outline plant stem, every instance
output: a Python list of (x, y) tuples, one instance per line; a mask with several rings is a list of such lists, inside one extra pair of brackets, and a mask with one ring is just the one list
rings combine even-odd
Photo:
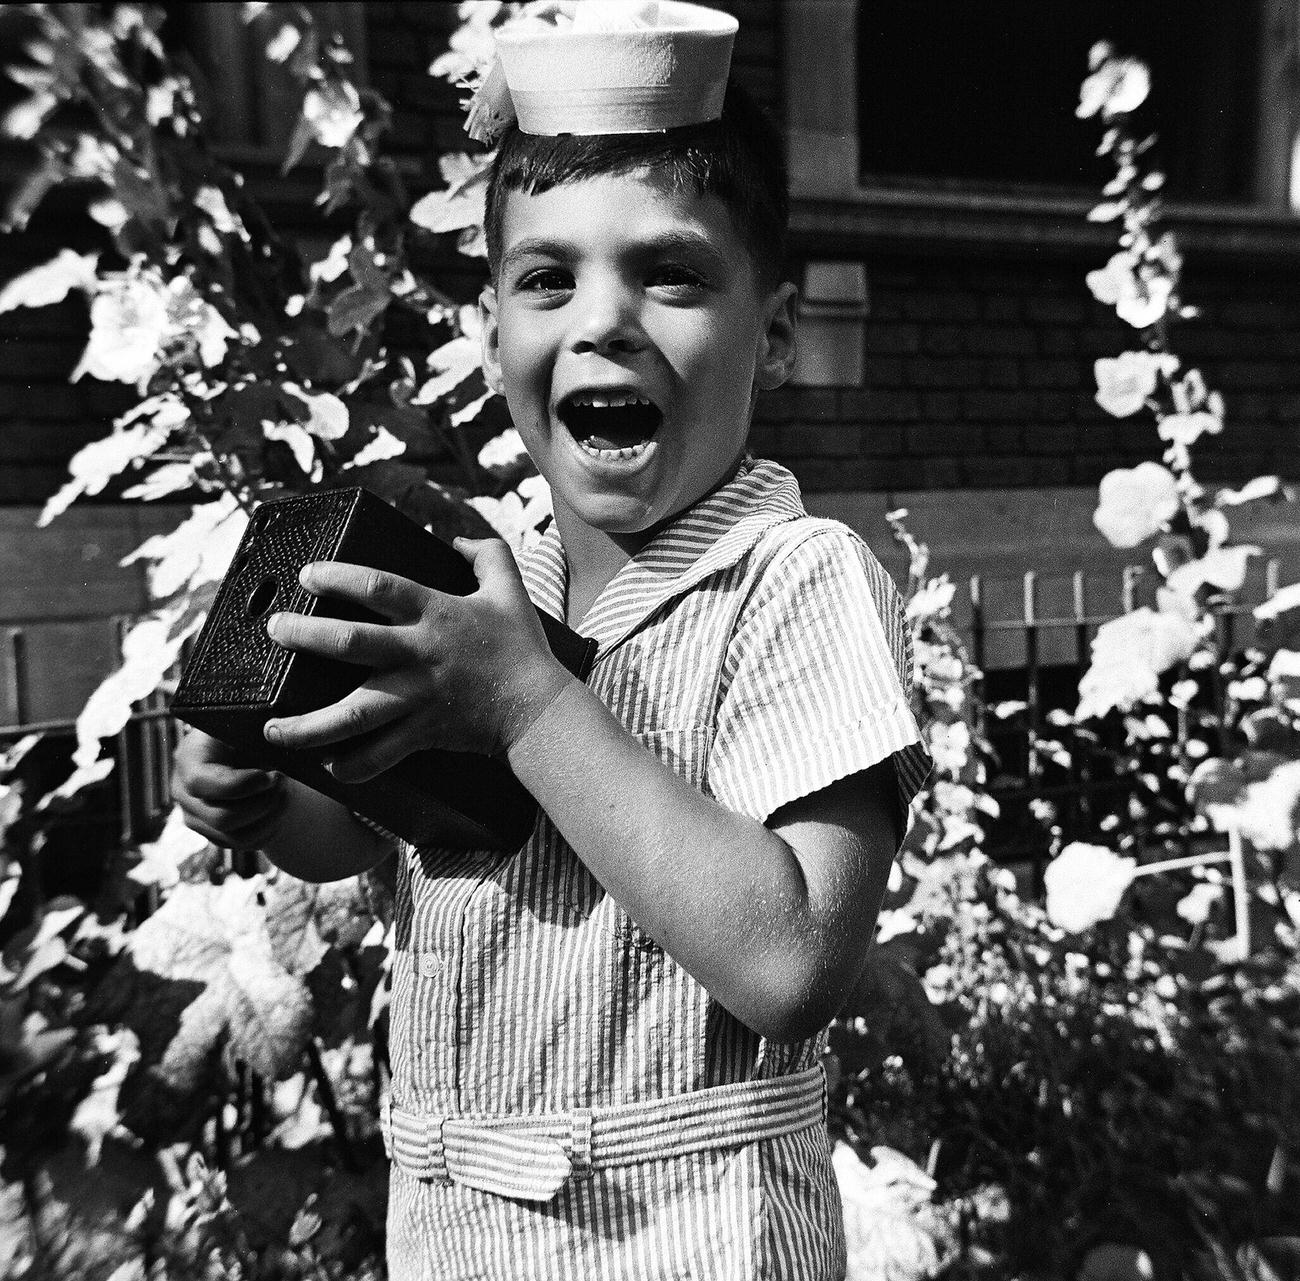
[(313, 1037), (308, 1041), (307, 1054), (313, 1077), (330, 1121), (345, 1169), (352, 1173), (359, 1172), (360, 1166), (352, 1147), (345, 1120), (339, 1107), (332, 1083), (323, 1062), (318, 1038)]

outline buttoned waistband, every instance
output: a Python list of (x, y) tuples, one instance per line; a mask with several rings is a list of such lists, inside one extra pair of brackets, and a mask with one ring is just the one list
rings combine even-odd
[(644, 1102), (537, 1115), (441, 1114), (409, 1109), (385, 1100), (381, 1108), (381, 1127), (388, 1157), (401, 1169), (419, 1179), (455, 1183), (514, 1199), (548, 1201), (568, 1182), (586, 1177), (594, 1170), (682, 1156), (704, 1150), (739, 1145), (792, 1133), (826, 1120), (826, 1085), (824, 1069), (819, 1065), (798, 1074), (771, 1079), (730, 1084)]

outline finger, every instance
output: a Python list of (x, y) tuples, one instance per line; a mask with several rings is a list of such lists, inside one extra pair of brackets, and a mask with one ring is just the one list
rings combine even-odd
[(524, 588), (517, 564), (508, 544), (500, 539), (471, 539), (459, 537), (454, 542), (455, 548), (468, 560), (480, 585), (484, 587), (494, 587), (509, 584), (509, 590), (523, 592)]
[(287, 792), (282, 788), (278, 788), (235, 805), (208, 804), (191, 798), (182, 798), (180, 802), (186, 824), (217, 844), (228, 845), (238, 841), (248, 841), (253, 835), (264, 836), (280, 818), (287, 801)]
[(320, 561), (305, 565), (299, 575), (299, 582), (313, 594), (348, 600), (362, 605), (395, 622), (410, 621), (420, 616), (428, 590), (419, 584), (395, 574), (368, 567), (340, 562)]
[(355, 744), (333, 754), (325, 766), (333, 777), (344, 783), (359, 783), (367, 781), (388, 770), (425, 745), (417, 739), (414, 724), (409, 717), (393, 724)]
[(273, 791), (282, 785), (282, 776), (272, 771), (208, 764), (204, 769), (182, 779), (182, 788), (200, 801), (213, 805), (239, 801)]
[(284, 648), (295, 651), (307, 651), (328, 658), (368, 667), (395, 666), (407, 657), (400, 633), (393, 625), (314, 617), (290, 612), (281, 612), (272, 615), (267, 622), (267, 632), (271, 639)]
[(400, 698), (368, 682), (340, 700), (324, 708), (296, 716), (273, 719), (267, 722), (264, 733), (268, 741), (280, 747), (296, 749), (324, 746), (354, 738), (381, 728), (404, 714), (405, 708)]

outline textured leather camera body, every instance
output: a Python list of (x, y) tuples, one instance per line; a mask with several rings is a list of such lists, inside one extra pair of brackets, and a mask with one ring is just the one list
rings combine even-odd
[[(536, 803), (503, 762), (487, 756), (430, 749), (412, 755), (372, 780), (359, 784), (340, 783), (322, 766), (331, 749), (291, 750), (267, 744), (262, 731), (269, 718), (300, 714), (333, 704), (364, 682), (369, 668), (282, 649), (267, 636), (266, 621), (272, 612), (289, 611), (311, 616), (383, 622), (377, 615), (307, 591), (297, 580), (303, 565), (321, 560), (352, 563), (394, 573), (449, 594), (468, 595), (478, 587), (472, 568), (453, 548), (366, 490), (348, 487), (266, 502), (254, 512), (186, 665), (170, 707), (172, 715), (241, 751), (251, 765), (278, 770), (337, 800), (410, 842), (454, 847), (512, 849), (526, 841), (535, 819)], [(580, 679), (587, 678), (597, 645), (538, 610), (552, 652)]]

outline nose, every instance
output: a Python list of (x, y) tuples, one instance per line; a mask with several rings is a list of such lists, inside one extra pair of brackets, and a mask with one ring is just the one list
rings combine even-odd
[(586, 287), (579, 290), (573, 301), (575, 321), (571, 344), (574, 352), (580, 354), (631, 353), (644, 347), (646, 340), (641, 324), (638, 295), (623, 282), (605, 274), (589, 281)]

